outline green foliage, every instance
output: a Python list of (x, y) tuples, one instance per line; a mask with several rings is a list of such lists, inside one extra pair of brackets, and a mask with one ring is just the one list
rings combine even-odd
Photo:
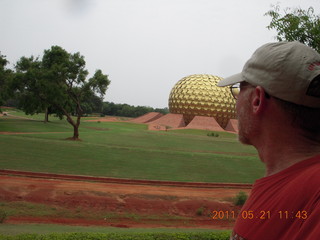
[[(85, 68), (85, 61), (83, 56), (78, 53), (72, 54), (58, 46), (52, 46), (50, 50), (45, 50), (42, 59), (31, 57), (23, 57), (16, 63), (16, 75), (13, 87), (17, 92), (17, 96), (20, 101), (20, 107), (28, 114), (33, 114), (41, 112), (46, 109), (51, 111), (61, 118), (65, 116), (68, 122), (73, 126), (74, 132), (73, 139), (78, 139), (79, 135), (78, 129), (80, 124), (80, 120), (85, 111), (89, 111), (96, 102), (100, 103), (100, 109), (102, 106), (102, 98), (105, 93), (110, 82), (107, 75), (104, 75), (101, 70), (97, 70), (91, 78), (87, 79), (88, 72)], [(73, 120), (72, 115), (75, 115), (77, 118)]]
[(289, 8), (285, 9), (283, 15), (280, 11), (280, 5), (275, 5), (272, 10), (269, 11), (264, 15), (272, 17), (270, 24), (266, 27), (269, 29), (275, 29), (278, 35), (276, 37), (278, 41), (285, 41), (283, 40), (291, 41), (298, 41), (307, 45), (313, 48), (320, 53), (320, 15), (316, 15), (314, 12), (314, 8), (310, 7), (306, 10), (299, 8), (291, 9)]
[[(73, 208), (53, 205), (49, 204), (32, 203), (24, 201), (15, 201), (13, 202), (0, 202), (0, 205), (2, 209), (0, 212), (0, 216), (2, 216), (1, 213), (5, 213), (4, 217), (5, 216), (9, 215), (13, 217), (22, 216), (36, 217), (55, 218), (78, 219), (95, 220), (99, 220), (104, 219), (109, 222), (116, 223), (124, 219), (131, 221), (140, 221), (145, 219), (149, 220), (152, 219), (164, 223), (168, 221), (167, 225), (170, 226), (170, 220), (176, 220), (176, 219), (189, 221), (190, 219), (186, 217), (173, 216), (165, 214), (152, 215), (148, 214), (139, 214), (131, 212), (126, 212), (118, 213), (112, 212), (105, 210), (101, 210), (98, 212), (91, 212), (78, 206)], [(5, 229), (5, 227), (0, 227), (0, 234), (1, 230)], [(35, 229), (34, 232), (38, 233), (39, 229)]]
[(32, 234), (36, 233), (39, 235), (46, 235), (54, 233), (56, 234), (71, 233), (96, 233), (94, 234), (100, 233), (109, 234), (113, 233), (124, 234), (151, 233), (155, 234), (166, 233), (215, 233), (227, 232), (223, 231), (211, 229), (207, 229), (179, 228), (173, 228), (168, 227), (164, 228), (122, 228), (102, 226), (82, 226), (54, 224), (35, 224), (31, 223), (27, 224), (4, 224), (0, 224), (0, 235), (2, 234), (7, 236), (11, 235), (19, 235)]
[(207, 136), (214, 137), (219, 137), (219, 134), (214, 132), (210, 132), (212, 133), (207, 133)]
[(214, 232), (210, 233), (206, 232), (204, 233), (112, 233), (108, 234), (100, 233), (77, 233), (55, 234), (40, 235), (38, 234), (23, 234), (14, 236), (10, 236), (0, 235), (0, 240), (47, 240), (142, 240), (140, 239), (147, 240), (228, 240), (230, 236), (230, 232)]
[(244, 205), (244, 204), (246, 201), (248, 197), (248, 196), (245, 192), (241, 191), (236, 195), (236, 196), (234, 200), (234, 204), (237, 206), (241, 206)]
[(197, 215), (199, 216), (203, 216), (205, 209), (205, 207), (201, 206), (203, 207), (198, 208), (196, 212)]
[(103, 99), (100, 97), (92, 94), (85, 99), (84, 99), (81, 105), (83, 112), (83, 114), (84, 116), (88, 114), (96, 113), (100, 113), (102, 112), (103, 104)]
[[(48, 107), (48, 103), (44, 101), (47, 94), (41, 93), (45, 91), (45, 78), (44, 73), (41, 68), (41, 61), (37, 58), (32, 56), (28, 58), (22, 56), (16, 65), (16, 72), (14, 82), (12, 86), (13, 90), (16, 91), (16, 97), (18, 100), (18, 104), (20, 108), (24, 110), (26, 114), (33, 114), (42, 112)], [(51, 97), (50, 95), (46, 97)]]
[(157, 108), (155, 109), (151, 107), (141, 106), (133, 106), (126, 104), (116, 104), (112, 102), (104, 102), (103, 105), (102, 110), (102, 114), (105, 115), (117, 116), (130, 117), (138, 117), (150, 112), (157, 112), (161, 113), (166, 114), (169, 112), (168, 108), (161, 109)]
[(7, 59), (6, 61), (6, 56), (1, 55), (1, 51), (0, 53), (0, 107), (3, 103), (3, 102), (9, 98), (11, 93), (9, 87), (11, 79), (12, 81), (13, 76), (13, 72), (9, 69), (5, 68), (8, 63)]

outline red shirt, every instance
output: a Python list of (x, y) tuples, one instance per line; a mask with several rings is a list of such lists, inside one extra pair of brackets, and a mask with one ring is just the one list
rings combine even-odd
[(231, 238), (231, 240), (320, 240), (320, 155), (312, 158), (302, 161), (276, 174), (257, 180), (254, 185), (250, 196), (243, 207), (237, 219)]

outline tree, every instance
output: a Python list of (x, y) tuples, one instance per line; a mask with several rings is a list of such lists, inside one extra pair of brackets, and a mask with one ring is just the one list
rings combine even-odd
[(10, 94), (8, 86), (13, 76), (13, 74), (12, 70), (6, 68), (6, 66), (9, 62), (6, 60), (6, 56), (5, 56), (0, 53), (0, 106), (2, 105), (5, 100), (9, 98)]
[(119, 116), (130, 117), (138, 117), (150, 112), (159, 112), (165, 114), (169, 113), (169, 112), (168, 108), (162, 108), (164, 109), (157, 108), (155, 109), (151, 107), (143, 106), (133, 106), (126, 104), (116, 104), (112, 102), (103, 102), (102, 110), (102, 114), (105, 115)]
[(291, 9), (289, 8), (285, 9), (283, 14), (280, 13), (280, 5), (275, 5), (272, 10), (271, 10), (264, 14), (271, 17), (272, 19), (270, 23), (267, 27), (269, 29), (275, 29), (278, 34), (276, 37), (278, 41), (285, 41), (283, 40), (292, 41), (298, 41), (307, 45), (313, 48), (320, 53), (320, 16), (314, 14), (314, 10), (313, 7), (309, 7), (306, 11), (300, 8)]
[(27, 101), (25, 105), (30, 104), (29, 108), (24, 105), (24, 110), (39, 111), (50, 107), (61, 119), (65, 116), (67, 120), (73, 127), (74, 131), (72, 140), (79, 140), (79, 129), (81, 118), (83, 114), (83, 110), (82, 106), (86, 103), (86, 100), (92, 98), (97, 93), (101, 99), (106, 91), (110, 82), (107, 75), (104, 75), (101, 70), (96, 70), (95, 74), (91, 78), (87, 80), (88, 72), (85, 68), (85, 61), (83, 56), (78, 53), (72, 54), (58, 46), (52, 46), (50, 50), (45, 50), (41, 61), (37, 58), (32, 57), (28, 58), (22, 57), (16, 65), (18, 88), (17, 88), (22, 100)]
[(101, 113), (102, 113), (103, 102), (103, 98), (100, 98), (102, 97), (95, 95), (93, 95), (84, 100), (84, 101), (81, 106), (83, 106), (82, 107), (84, 114)]
[(27, 114), (31, 114), (31, 115), (39, 113), (46, 111), (45, 123), (48, 121), (48, 112), (47, 110), (50, 106), (47, 99), (51, 97), (47, 94), (46, 87), (47, 89), (46, 82), (45, 73), (42, 67), (42, 63), (39, 59), (32, 56), (28, 58), (22, 56), (16, 65), (16, 73), (15, 80), (13, 85), (13, 89), (18, 89), (15, 94), (18, 100), (18, 107), (23, 110)]

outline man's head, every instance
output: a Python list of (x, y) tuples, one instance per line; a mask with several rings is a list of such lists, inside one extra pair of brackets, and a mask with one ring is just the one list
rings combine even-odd
[(242, 82), (247, 82), (254, 86), (262, 86), (267, 93), (282, 100), (313, 108), (320, 108), (320, 54), (311, 48), (299, 42), (278, 42), (266, 44), (257, 49), (252, 56), (246, 63), (241, 73), (232, 76), (224, 79), (219, 82), (218, 86), (227, 86)]
[[(231, 86), (235, 84), (239, 84), (243, 87), (248, 86), (262, 91), (264, 99), (272, 98), (287, 114), (293, 126), (303, 130), (307, 136), (316, 134), (320, 137), (320, 123), (314, 123), (315, 121), (320, 122), (320, 54), (305, 45), (298, 42), (279, 42), (266, 44), (256, 50), (252, 56), (246, 63), (241, 73), (232, 76), (224, 79), (219, 82), (218, 86)], [(237, 110), (239, 122), (239, 131), (246, 130), (247, 126), (241, 126), (246, 115), (244, 107), (246, 103), (241, 103), (240, 98), (237, 104)], [(243, 89), (241, 92), (247, 92), (246, 94), (252, 93), (254, 89), (248, 90)], [(318, 133), (313, 132), (317, 129)], [(242, 141), (246, 143), (251, 143), (249, 142)]]

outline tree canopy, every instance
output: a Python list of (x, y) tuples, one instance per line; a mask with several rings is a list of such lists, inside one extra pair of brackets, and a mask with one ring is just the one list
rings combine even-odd
[(169, 109), (167, 108), (155, 108), (144, 106), (134, 106), (126, 104), (116, 104), (112, 102), (103, 102), (102, 110), (102, 114), (105, 115), (117, 116), (130, 117), (138, 117), (150, 112), (157, 112), (165, 114), (169, 113)]
[(320, 52), (320, 16), (314, 13), (314, 8), (310, 7), (306, 10), (299, 8), (292, 9), (287, 7), (281, 14), (279, 5), (275, 5), (272, 10), (271, 10), (264, 14), (272, 18), (270, 24), (266, 27), (269, 29), (274, 29), (278, 32), (276, 37), (278, 41), (285, 41), (283, 40), (292, 41), (298, 41), (307, 45)]
[(59, 46), (52, 46), (51, 49), (45, 50), (42, 59), (32, 57), (21, 57), (16, 66), (15, 87), (20, 100), (20, 106), (25, 112), (30, 114), (42, 112), (48, 108), (55, 112), (61, 118), (66, 117), (68, 122), (74, 127), (74, 134), (72, 139), (79, 139), (79, 133), (78, 129), (80, 124), (80, 120), (83, 114), (83, 107), (88, 107), (89, 99), (102, 98), (106, 91), (110, 82), (107, 75), (104, 75), (101, 70), (97, 70), (91, 78), (87, 79), (88, 72), (85, 68), (85, 61), (83, 56), (78, 53), (71, 54)]
[(0, 53), (0, 107), (3, 103), (5, 99), (6, 100), (7, 99), (9, 94), (8, 87), (8, 81), (9, 83), (13, 75), (11, 70), (6, 68), (6, 66), (9, 62), (6, 60), (6, 56), (5, 56)]

